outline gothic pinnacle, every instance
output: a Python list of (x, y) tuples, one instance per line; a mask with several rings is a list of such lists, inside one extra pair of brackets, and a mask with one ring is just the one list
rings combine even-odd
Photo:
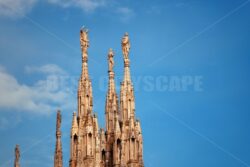
[(61, 125), (61, 113), (59, 109), (57, 112), (56, 128), (56, 145), (54, 159), (54, 167), (62, 167), (62, 151), (61, 136), (61, 129), (60, 131)]
[(56, 129), (56, 136), (59, 137), (60, 137), (61, 133), (60, 135), (61, 131), (60, 133), (61, 121), (61, 114), (59, 109), (57, 112), (57, 116)]
[(20, 167), (19, 161), (20, 157), (20, 152), (19, 145), (16, 145), (15, 150), (15, 156), (14, 167)]
[[(87, 29), (83, 27), (80, 31), (80, 42), (82, 54), (82, 71), (81, 76), (79, 81), (78, 92), (78, 115), (80, 118), (80, 119), (84, 118), (85, 119), (88, 113), (92, 113), (93, 102), (92, 93), (92, 89), (91, 80), (89, 79), (88, 68), (88, 63), (87, 65), (88, 59), (88, 54), (87, 50), (89, 46), (88, 31)], [(81, 124), (81, 121), (78, 123)]]
[(88, 51), (87, 51), (89, 46), (88, 31), (89, 30), (84, 27), (83, 26), (80, 30), (80, 43), (81, 47), (82, 59), (82, 72), (81, 79), (79, 80), (83, 80), (87, 78), (88, 78), (88, 63), (87, 65), (88, 59)]

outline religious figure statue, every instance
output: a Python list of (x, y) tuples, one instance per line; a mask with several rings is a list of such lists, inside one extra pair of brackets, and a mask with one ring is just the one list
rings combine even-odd
[(114, 55), (113, 50), (110, 48), (108, 55), (109, 65), (109, 71), (113, 71), (114, 63), (114, 58), (113, 60)]
[(122, 51), (124, 56), (124, 60), (128, 60), (128, 57), (130, 49), (130, 43), (128, 34), (127, 31), (124, 35), (124, 37), (122, 39)]
[(57, 121), (56, 125), (57, 129), (60, 129), (61, 125), (61, 115), (59, 110), (57, 113)]
[(80, 43), (82, 51), (83, 58), (84, 57), (88, 58), (87, 57), (87, 49), (89, 46), (88, 31), (89, 30), (84, 27), (82, 27), (80, 31)]
[(19, 164), (20, 154), (19, 145), (16, 145), (15, 150), (15, 162), (14, 167), (19, 167), (20, 165)]

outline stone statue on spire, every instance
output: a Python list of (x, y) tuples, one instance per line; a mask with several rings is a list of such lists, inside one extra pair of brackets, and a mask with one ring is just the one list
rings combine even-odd
[(83, 60), (84, 59), (88, 60), (87, 59), (87, 50), (89, 46), (88, 31), (88, 29), (87, 29), (83, 26), (80, 31), (80, 44), (81, 46)]
[(123, 37), (122, 40), (121, 45), (122, 43), (122, 50), (124, 58), (125, 61), (129, 59), (128, 55), (129, 56), (130, 47), (130, 43), (128, 33), (126, 32)]
[(58, 109), (57, 116), (56, 129), (59, 130), (60, 130), (61, 124), (61, 114), (59, 110)]
[(20, 154), (19, 145), (16, 145), (15, 150), (15, 158), (14, 167), (20, 167), (19, 161), (20, 157)]
[(113, 71), (114, 63), (114, 58), (113, 60), (114, 55), (113, 51), (110, 47), (108, 55), (108, 59), (109, 61), (108, 60), (109, 64), (109, 70), (110, 72)]

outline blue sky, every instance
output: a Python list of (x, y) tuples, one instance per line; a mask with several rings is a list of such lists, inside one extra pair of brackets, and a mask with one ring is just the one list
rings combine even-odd
[(250, 36), (250, 1), (244, 0), (209, 0), (172, 0), (138, 1), (126, 0), (122, 1), (112, 0), (84, 0), (80, 1), (72, 0), (0, 0), (0, 167), (13, 166), (15, 144), (19, 144), (21, 149), (21, 165), (28, 167), (34, 166), (39, 167), (52, 166), (55, 143), (55, 111), (61, 108), (63, 120), (62, 125), (64, 166), (68, 166), (69, 154), (69, 136), (72, 114), (76, 109), (76, 93), (77, 81), (81, 71), (81, 59), (79, 41), (79, 31), (81, 26), (85, 25), (90, 29), (89, 72), (92, 78), (94, 98), (94, 112), (98, 114), (98, 119), (100, 126), (104, 127), (104, 105), (107, 83), (107, 54), (110, 47), (115, 51), (115, 68), (118, 92), (123, 73), (123, 63), (120, 42), (124, 32), (128, 32), (130, 36), (131, 48), (130, 56), (131, 62), (131, 73), (135, 87), (136, 105), (136, 115), (141, 121), (144, 140), (144, 159), (146, 167), (219, 167), (223, 166), (232, 167), (243, 167), (250, 166), (250, 124), (249, 117), (250, 91), (248, 85), (250, 78), (249, 50)]

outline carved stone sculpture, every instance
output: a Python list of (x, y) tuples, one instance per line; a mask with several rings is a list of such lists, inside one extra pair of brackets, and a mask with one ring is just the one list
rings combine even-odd
[(122, 39), (122, 50), (124, 58), (124, 60), (128, 60), (129, 59), (128, 55), (129, 56), (130, 47), (130, 43), (128, 33), (125, 33), (123, 38)]
[(87, 50), (89, 46), (88, 31), (89, 30), (83, 27), (82, 29), (81, 27), (80, 34), (80, 43), (82, 51), (82, 58), (85, 60), (87, 60)]
[(109, 71), (113, 71), (114, 64), (114, 60), (113, 57), (114, 59), (114, 54), (112, 49), (110, 48), (108, 56), (109, 67)]

